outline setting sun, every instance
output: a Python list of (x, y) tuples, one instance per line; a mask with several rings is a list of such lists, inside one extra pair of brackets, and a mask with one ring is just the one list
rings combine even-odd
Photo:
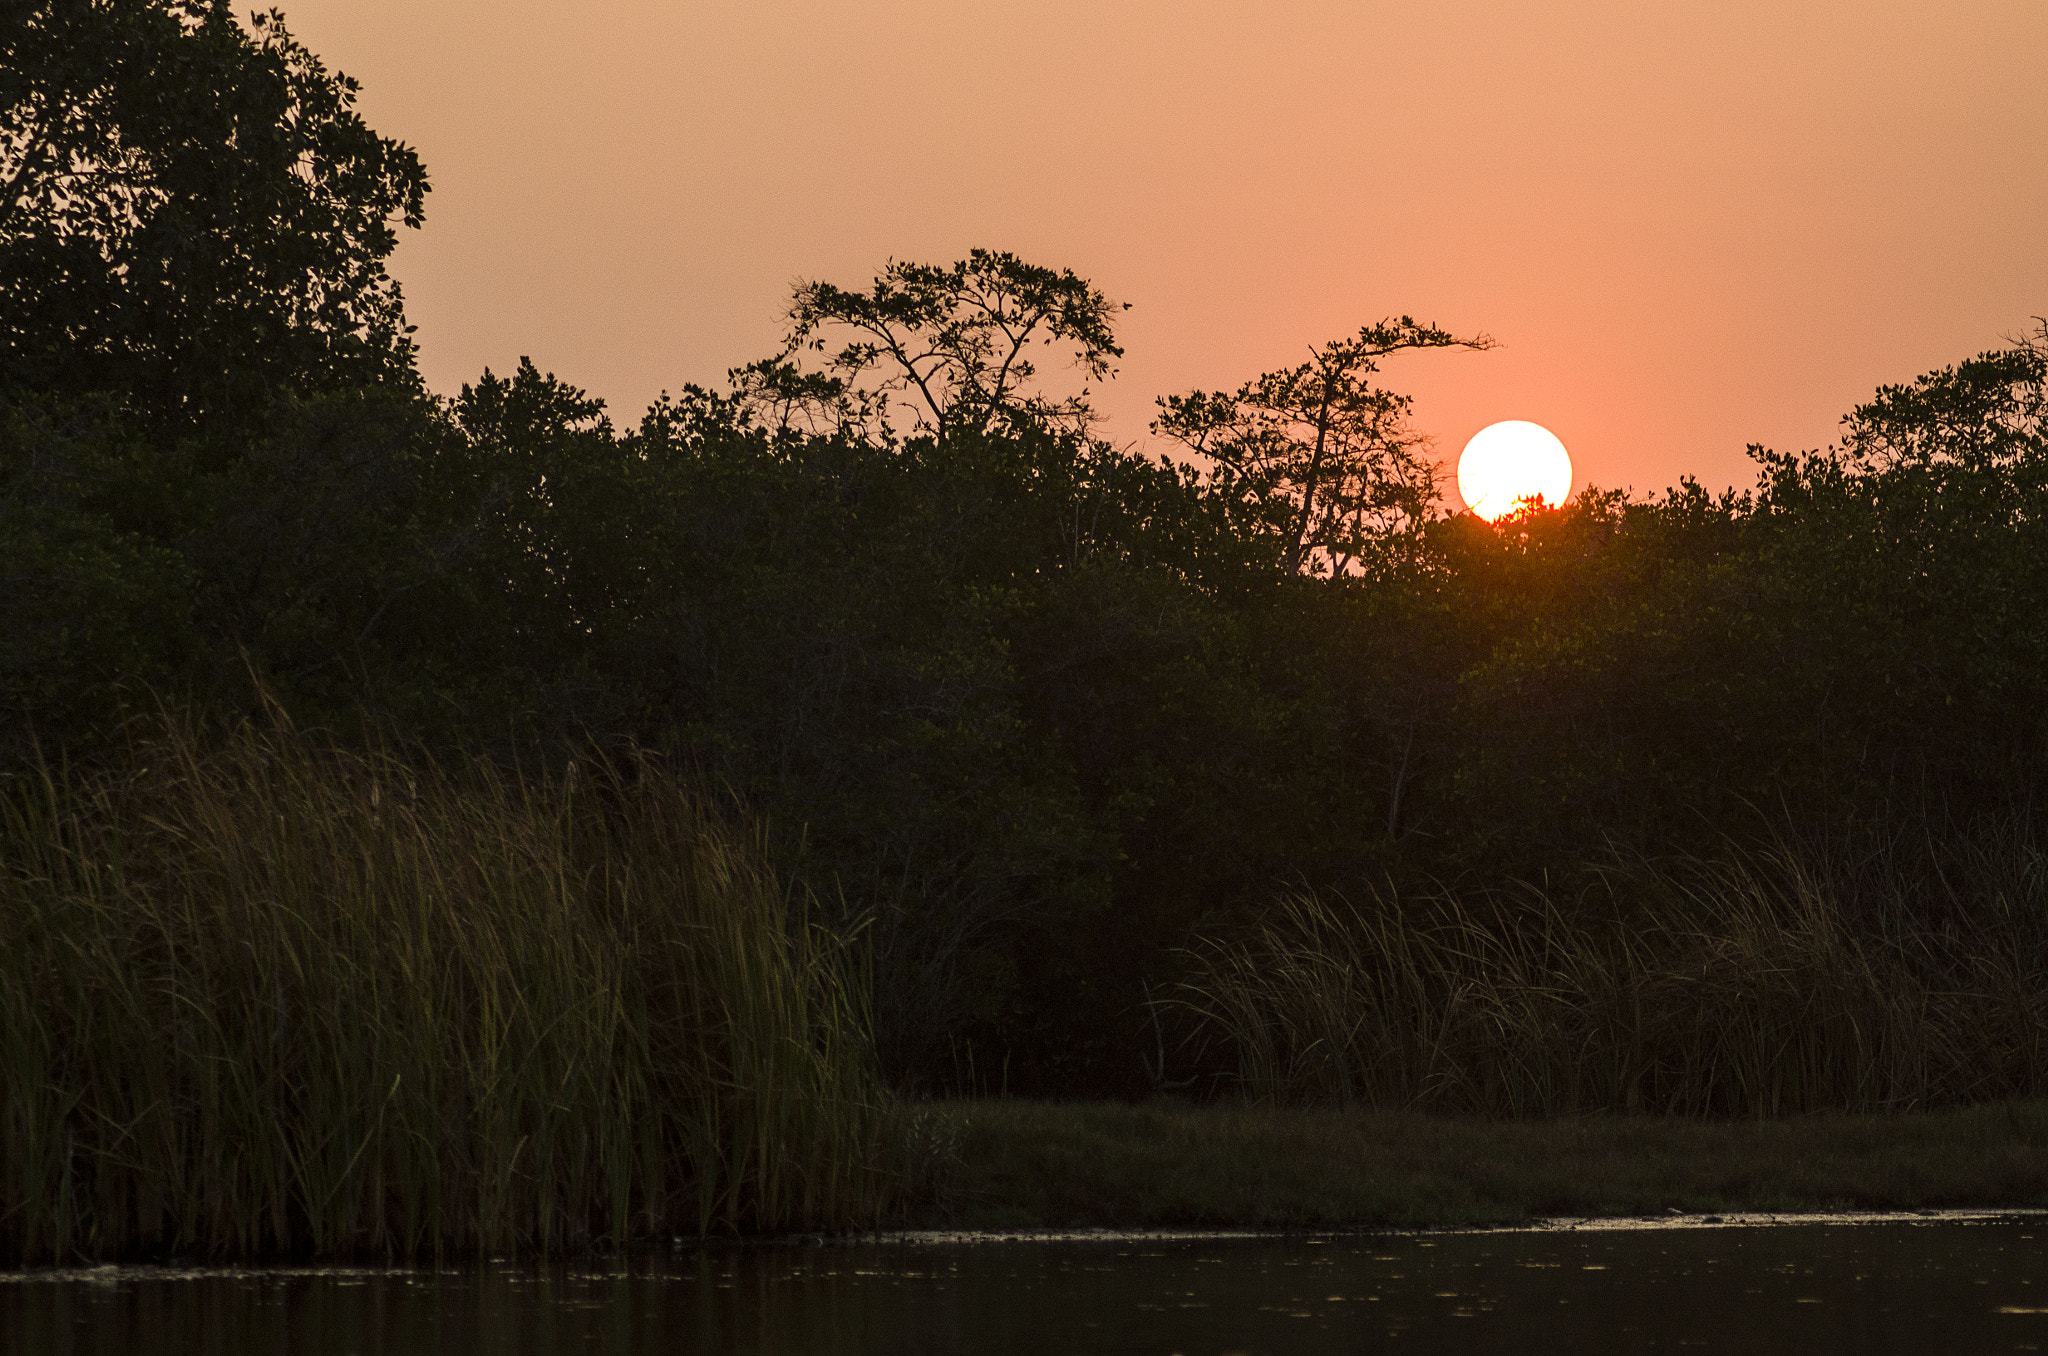
[[(0, 36), (0, 1302), (6, 1350), (259, 1349), (288, 1323), (304, 1352), (493, 1348), (516, 1325), (529, 1356), (574, 1356), (616, 1331), (682, 1331), (735, 1356), (805, 1331), (851, 1356), (906, 1350), (1328, 1349), (1453, 1330), (1560, 1350), (1884, 1329), (1886, 1350), (2037, 1349), (2048, 1329), (2048, 831), (2048, 173), (2048, 22), (2048, 1), (1669, 4), (1188, 5), (470, 0), (7, 0)], [(987, 135), (991, 55), (1034, 79)], [(1470, 1236), (1475, 1214), (1529, 1223), (1511, 1240)], [(636, 1246), (630, 1270), (554, 1262)]]
[(1532, 422), (1511, 419), (1485, 427), (1468, 442), (1459, 460), (1457, 475), (1459, 492), (1474, 514), (1491, 522), (1513, 511), (1523, 501), (1539, 495), (1552, 507), (1565, 501), (1571, 489), (1572, 467), (1569, 455), (1560, 440), (1548, 430)]

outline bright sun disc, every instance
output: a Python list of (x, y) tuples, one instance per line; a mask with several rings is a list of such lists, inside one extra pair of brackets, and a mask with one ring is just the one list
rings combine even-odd
[(1484, 520), (1493, 521), (1513, 511), (1521, 501), (1538, 495), (1553, 508), (1568, 499), (1573, 473), (1569, 456), (1561, 441), (1541, 425), (1519, 419), (1493, 423), (1472, 437), (1460, 457), (1457, 474), (1459, 492), (1472, 512)]

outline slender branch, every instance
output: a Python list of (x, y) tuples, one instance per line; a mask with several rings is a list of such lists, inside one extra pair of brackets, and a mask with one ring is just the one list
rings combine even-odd
[(1291, 566), (1299, 571), (1306, 551), (1314, 503), (1327, 443), (1330, 406), (1333, 394), (1333, 378), (1326, 366), (1323, 371), (1323, 393), (1316, 420), (1316, 438), (1309, 468), (1304, 484), (1303, 497), (1294, 545), (1290, 553)]
[(1000, 407), (1011, 367), (1041, 317), (1035, 316), (1017, 335), (1011, 336), (1008, 329), (1004, 326), (1004, 334), (1012, 340), (1010, 349), (998, 372), (994, 387), (990, 395), (988, 413), (985, 418), (992, 416), (994, 410)]

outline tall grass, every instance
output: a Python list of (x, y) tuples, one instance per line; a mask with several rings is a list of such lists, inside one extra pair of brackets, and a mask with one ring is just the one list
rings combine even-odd
[(797, 919), (755, 850), (656, 765), (582, 766), (558, 775), (509, 775), (481, 760), (450, 763), (324, 749), (297, 735), (245, 732), (206, 743), (175, 730), (144, 746), (120, 776), (50, 772), (15, 780), (0, 798), (0, 1253), (17, 1262), (167, 1251), (221, 1256), (463, 1253), (617, 1245), (647, 1235), (842, 1225), (866, 1219), (877, 1205), (878, 1098), (863, 1002), (838, 943)]
[(1244, 1089), (1272, 1100), (1515, 1116), (1602, 1110), (1730, 1117), (1923, 1107), (2048, 1093), (2048, 860), (2015, 824), (1922, 852), (1912, 861), (1894, 845), (1858, 856), (1806, 846), (1733, 847), (1714, 860), (1635, 861), (1606, 869), (1589, 896), (1565, 901), (1539, 888), (1402, 898), (1380, 891), (1354, 905), (1303, 894), (1286, 899), (1249, 935), (1198, 944), (1182, 1004), (1233, 1048)]

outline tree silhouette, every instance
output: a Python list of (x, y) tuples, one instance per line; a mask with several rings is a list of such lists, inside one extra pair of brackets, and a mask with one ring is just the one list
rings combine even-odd
[(0, 389), (49, 393), (117, 392), (148, 421), (184, 428), (224, 414), (241, 417), (280, 395), (412, 375), (413, 352), (397, 286), (383, 267), (396, 242), (393, 220), (419, 225), (427, 178), (414, 152), (369, 130), (352, 106), (358, 87), (292, 39), (275, 10), (243, 29), (226, 0), (31, 0), (0, 24)]
[[(1118, 307), (1075, 273), (1028, 264), (1009, 253), (977, 249), (949, 267), (891, 261), (866, 292), (815, 281), (798, 284), (789, 313), (791, 329), (782, 354), (732, 373), (736, 387), (762, 422), (777, 428), (849, 423), (884, 433), (890, 397), (903, 397), (917, 426), (939, 436), (1006, 431), (1031, 426), (1079, 433), (1093, 420), (1086, 391), (1058, 399), (1031, 389), (1038, 372), (1034, 347), (1070, 345), (1073, 364), (1091, 381), (1113, 376), (1112, 360), (1123, 355), (1112, 330)], [(828, 354), (824, 372), (805, 369), (796, 359), (804, 353)], [(828, 337), (849, 332), (850, 342), (828, 351)]]
[(1379, 567), (1409, 555), (1437, 497), (1436, 469), (1424, 454), (1428, 441), (1405, 422), (1411, 398), (1369, 384), (1381, 358), (1406, 349), (1453, 347), (1484, 350), (1494, 344), (1485, 334), (1464, 339), (1404, 316), (1363, 327), (1356, 337), (1331, 341), (1312, 351), (1310, 362), (1261, 375), (1232, 393), (1198, 391), (1161, 398), (1153, 429), (1213, 462), (1212, 480), (1279, 538), (1288, 569), (1342, 574), (1354, 566)]

